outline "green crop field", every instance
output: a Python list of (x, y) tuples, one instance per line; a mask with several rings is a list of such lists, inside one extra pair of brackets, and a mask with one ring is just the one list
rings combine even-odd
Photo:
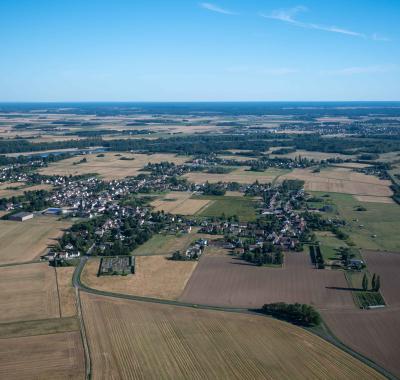
[(244, 197), (228, 196), (230, 197), (220, 196), (196, 196), (196, 199), (211, 199), (213, 202), (199, 213), (200, 216), (214, 217), (218, 217), (224, 214), (226, 217), (237, 216), (240, 221), (251, 221), (256, 219), (257, 215), (257, 202), (253, 199)]
[[(340, 218), (346, 220), (347, 225), (342, 229), (350, 235), (351, 239), (357, 247), (365, 249), (372, 249), (394, 251), (400, 251), (400, 206), (396, 204), (390, 204), (366, 202), (360, 202), (351, 195), (335, 193), (313, 192), (313, 195), (320, 197), (325, 194), (329, 194), (329, 198), (336, 206), (336, 210), (324, 214), (329, 217), (336, 215)], [(363, 206), (367, 211), (356, 211), (357, 206)]]

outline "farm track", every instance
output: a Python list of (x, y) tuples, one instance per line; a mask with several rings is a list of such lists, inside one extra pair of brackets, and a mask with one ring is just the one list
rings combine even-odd
[[(261, 314), (246, 308), (241, 308), (217, 306), (201, 304), (197, 304), (179, 301), (167, 300), (116, 293), (94, 289), (82, 284), (80, 277), (83, 269), (89, 257), (82, 257), (73, 274), (72, 282), (76, 292), (79, 302), (80, 298), (79, 293), (81, 291), (91, 294), (115, 298), (138, 301), (151, 303), (168, 305), (206, 310), (223, 311), (233, 313), (256, 315)], [(396, 380), (398, 378), (381, 366), (365, 356), (355, 351), (338, 339), (326, 325), (324, 321), (319, 332), (311, 329), (306, 329), (344, 351), (355, 358), (366, 364), (390, 380)], [(91, 378), (92, 370), (90, 366), (90, 349), (87, 342), (85, 326), (81, 310), (79, 310), (81, 327), (83, 332), (82, 339), (84, 340), (85, 352), (89, 365), (86, 369), (86, 374), (87, 380)]]

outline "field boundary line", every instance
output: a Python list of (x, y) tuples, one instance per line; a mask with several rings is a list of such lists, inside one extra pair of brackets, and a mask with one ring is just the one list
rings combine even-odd
[(54, 269), (56, 284), (58, 300), (59, 312), (60, 317), (58, 318), (62, 318), (62, 317), (61, 300), (59, 287), (58, 280), (57, 270), (55, 266)]

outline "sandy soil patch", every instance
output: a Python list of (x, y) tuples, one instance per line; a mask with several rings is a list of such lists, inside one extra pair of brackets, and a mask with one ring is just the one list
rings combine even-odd
[[(177, 156), (173, 154), (155, 154), (151, 155), (143, 154), (135, 154), (123, 152), (106, 152), (104, 157), (97, 157), (99, 154), (93, 154), (82, 156), (77, 156), (54, 163), (39, 171), (42, 174), (75, 175), (93, 173), (99, 174), (103, 179), (108, 180), (119, 179), (140, 174), (140, 170), (149, 163), (158, 163), (164, 161), (174, 162), (176, 164), (181, 164), (188, 160), (188, 157), (181, 156)], [(88, 162), (74, 165), (74, 163), (80, 161), (83, 157), (87, 159)], [(135, 160), (121, 160), (120, 157), (133, 158)], [(122, 156), (117, 156), (119, 154)]]
[(129, 378), (164, 379), (263, 379), (321, 378), (328, 379), (381, 378), (375, 371), (321, 339), (304, 330), (289, 324), (265, 317), (189, 308), (180, 308), (172, 306), (113, 299), (83, 293), (83, 309), (92, 361), (93, 379)]
[(56, 243), (56, 239), (62, 235), (64, 229), (69, 227), (72, 223), (65, 221), (59, 221), (53, 217), (44, 217), (40, 216), (24, 222), (10, 221), (0, 220), (0, 264), (24, 262), (36, 259), (46, 252), (49, 246)]
[(0, 315), (0, 322), (8, 322), (12, 321), (42, 319), (59, 317), (60, 313), (55, 275), (55, 270), (46, 263), (37, 263), (7, 267), (0, 267), (0, 310), (2, 311)]
[(0, 339), (0, 378), (6, 379), (85, 379), (84, 356), (80, 333), (77, 331), (64, 333), (3, 339)]
[(344, 307), (355, 308), (352, 297), (350, 292), (335, 289), (335, 287), (348, 287), (342, 271), (316, 270), (311, 264), (307, 253), (285, 253), (285, 264), (283, 268), (258, 267), (232, 256), (210, 256), (206, 254), (200, 260), (198, 266), (189, 281), (180, 299), (187, 302), (203, 304), (256, 308), (270, 302), (306, 303), (319, 307), (336, 309)]
[(97, 277), (99, 264), (99, 260), (91, 260), (86, 264), (82, 274), (82, 281), (89, 286), (98, 289), (114, 292), (165, 299), (177, 299), (181, 294), (186, 284), (197, 264), (195, 261), (175, 261), (169, 260), (164, 256), (140, 256), (136, 258), (136, 267), (134, 275), (122, 276), (103, 276)]

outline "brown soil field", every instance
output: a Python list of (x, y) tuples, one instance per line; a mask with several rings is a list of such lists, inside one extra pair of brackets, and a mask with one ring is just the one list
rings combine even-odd
[(400, 377), (400, 310), (388, 308), (377, 310), (345, 310), (341, 311), (331, 310), (322, 311), (322, 315), (332, 332), (346, 345), (377, 363), (398, 377)]
[(86, 264), (82, 274), (82, 282), (91, 287), (102, 290), (120, 293), (164, 299), (177, 299), (181, 294), (185, 286), (197, 264), (197, 261), (175, 261), (169, 260), (164, 256), (137, 256), (136, 261), (135, 274), (126, 276), (103, 276), (97, 277), (99, 265), (99, 260), (89, 260)]
[(14, 321), (53, 318), (59, 317), (60, 313), (54, 268), (49, 267), (47, 263), (30, 264), (6, 267), (0, 267), (0, 323)]
[(224, 255), (207, 256), (207, 252), (200, 260), (180, 299), (182, 301), (200, 304), (218, 305), (257, 308), (266, 303), (277, 302), (281, 301), (291, 303), (295, 302), (311, 304), (317, 307), (333, 309), (345, 307), (355, 308), (350, 291), (329, 288), (332, 287), (348, 287), (343, 272), (331, 270), (320, 270), (314, 269), (307, 253), (286, 253), (284, 268), (258, 267), (232, 256)]
[(218, 174), (198, 172), (193, 172), (185, 174), (184, 177), (188, 179), (190, 182), (197, 183), (204, 183), (208, 181), (210, 183), (225, 182), (252, 183), (257, 180), (261, 183), (269, 183), (275, 180), (277, 176), (285, 173), (284, 171), (280, 172), (279, 170), (269, 170), (262, 172), (247, 171), (248, 167), (241, 167), (236, 169), (229, 173), (223, 174)]
[(72, 224), (66, 221), (60, 221), (53, 217), (48, 217), (40, 216), (24, 222), (10, 221), (0, 220), (0, 264), (16, 263), (30, 261), (38, 258), (47, 251), (48, 246), (54, 244), (56, 239), (62, 235), (62, 231)]
[(76, 307), (76, 298), (75, 291), (72, 284), (72, 278), (75, 267), (56, 267), (57, 274), (57, 278), (61, 309), (61, 313), (62, 317), (68, 317), (76, 315), (77, 312)]
[(370, 203), (378, 203), (393, 204), (395, 203), (393, 199), (391, 197), (381, 196), (369, 196), (359, 195), (355, 195), (354, 198), (358, 200), (358, 201)]
[[(39, 171), (41, 174), (76, 175), (81, 174), (96, 173), (106, 180), (120, 179), (130, 176), (135, 176), (141, 173), (140, 170), (149, 163), (158, 163), (164, 161), (173, 162), (177, 164), (181, 164), (188, 160), (188, 157), (178, 156), (171, 154), (152, 154), (154, 155), (110, 152), (106, 152), (104, 157), (97, 157), (98, 154), (94, 154), (82, 156), (77, 156), (54, 163)], [(75, 165), (73, 164), (83, 158), (84, 156), (88, 162)], [(134, 160), (120, 160), (121, 157), (134, 158)], [(116, 154), (121, 154), (121, 156), (116, 156)]]
[(192, 192), (171, 192), (166, 195), (159, 198), (152, 202), (151, 204), (157, 212), (162, 210), (169, 213), (184, 215), (193, 215), (205, 207), (212, 201), (206, 200), (190, 199)]
[(359, 195), (391, 197), (392, 193), (390, 186), (391, 182), (387, 180), (381, 180), (377, 177), (355, 172), (347, 168), (330, 168), (319, 173), (313, 173), (311, 169), (295, 169), (290, 173), (280, 177), (280, 180), (289, 179), (299, 179), (305, 181), (305, 189), (309, 191), (321, 191), (343, 193)]
[(380, 290), (387, 304), (391, 306), (400, 306), (400, 277), (399, 273), (400, 267), (400, 254), (398, 253), (371, 251), (364, 250), (362, 254), (367, 264), (370, 273), (375, 273), (380, 276), (381, 288)]
[[(4, 183), (0, 183), (0, 198), (9, 198), (13, 196), (17, 196), (21, 195), (26, 191), (45, 190), (49, 190), (53, 187), (50, 185), (44, 184), (31, 186), (27, 186), (25, 183), (21, 182), (8, 182)], [(14, 190), (7, 188), (11, 188), (9, 187), (19, 188)]]
[(289, 324), (266, 317), (189, 308), (179, 308), (175, 306), (145, 303), (135, 301), (119, 300), (82, 293), (83, 312), (91, 355), (93, 375), (93, 379), (249, 379), (303, 379), (320, 378), (329, 379), (382, 378), (374, 370), (321, 339), (304, 330)]
[(83, 379), (85, 378), (84, 355), (80, 333), (76, 331), (74, 332), (24, 337), (0, 339), (0, 378), (5, 379)]

